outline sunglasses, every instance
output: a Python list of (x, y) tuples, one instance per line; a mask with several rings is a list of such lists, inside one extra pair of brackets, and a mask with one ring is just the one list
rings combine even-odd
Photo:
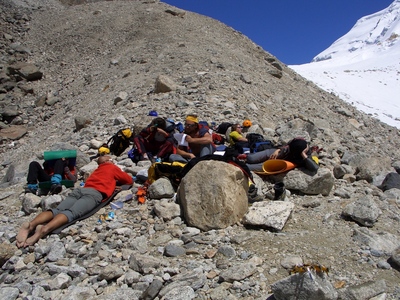
[(196, 124), (185, 124), (185, 127), (192, 127), (196, 126)]

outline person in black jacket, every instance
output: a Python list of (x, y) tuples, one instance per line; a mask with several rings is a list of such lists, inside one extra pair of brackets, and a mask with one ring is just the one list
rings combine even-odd
[(250, 170), (255, 171), (263, 171), (262, 166), (265, 161), (271, 159), (281, 159), (289, 161), (296, 165), (296, 167), (303, 167), (312, 172), (316, 172), (319, 167), (317, 163), (313, 160), (309, 154), (309, 146), (307, 142), (302, 138), (295, 138), (286, 145), (277, 149), (278, 148), (273, 148), (264, 150), (259, 152), (248, 154), (246, 156), (246, 162)]

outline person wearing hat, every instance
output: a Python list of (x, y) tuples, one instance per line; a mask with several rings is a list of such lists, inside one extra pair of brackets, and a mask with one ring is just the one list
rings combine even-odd
[(241, 158), (245, 158), (248, 166), (250, 170), (255, 171), (263, 171), (263, 163), (270, 159), (280, 159), (288, 161), (292, 163), (297, 167), (303, 167), (312, 172), (316, 172), (319, 167), (317, 163), (313, 160), (309, 154), (309, 146), (306, 140), (302, 138), (294, 138), (285, 146), (278, 148), (273, 148), (264, 150), (259, 152), (253, 153), (246, 155), (241, 155), (240, 159)]
[(184, 128), (184, 134), (186, 134), (185, 140), (188, 146), (178, 144), (176, 147), (176, 154), (170, 155), (169, 162), (177, 161), (185, 163), (191, 159), (196, 157), (200, 157), (214, 153), (215, 149), (209, 129), (205, 127), (200, 127), (197, 115), (188, 115), (186, 118)]
[(173, 151), (174, 142), (171, 134), (167, 131), (166, 120), (161, 117), (155, 117), (152, 121), (146, 128), (142, 129), (140, 133), (136, 136), (135, 136), (133, 140), (140, 158), (140, 160), (147, 160), (151, 159), (156, 156), (161, 159), (166, 159)]

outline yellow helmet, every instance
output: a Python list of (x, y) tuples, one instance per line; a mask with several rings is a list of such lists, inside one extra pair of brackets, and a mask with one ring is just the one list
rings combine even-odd
[(130, 137), (131, 139), (132, 133), (131, 129), (127, 128), (126, 128), (122, 130), (121, 131), (121, 132), (124, 137), (129, 139)]
[(98, 154), (101, 155), (101, 156), (110, 154), (110, 150), (106, 144), (103, 144), (98, 150)]

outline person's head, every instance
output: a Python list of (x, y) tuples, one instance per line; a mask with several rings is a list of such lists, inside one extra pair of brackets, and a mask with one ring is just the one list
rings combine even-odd
[(185, 123), (184, 132), (188, 134), (198, 131), (199, 125), (198, 126), (199, 122), (197, 115), (188, 115), (185, 120)]
[(160, 117), (156, 117), (151, 123), (152, 126), (163, 129), (164, 131), (166, 128), (166, 123), (165, 119)]
[(106, 155), (98, 157), (97, 161), (98, 165), (100, 165), (104, 163), (111, 163), (113, 162), (112, 157), (108, 155)]
[(236, 131), (240, 133), (242, 132), (242, 127), (241, 125), (237, 123), (237, 124), (232, 125), (232, 131)]
[(308, 145), (306, 140), (299, 138), (295, 138), (288, 143), (289, 148), (289, 152), (290, 156), (294, 159), (300, 159), (302, 158), (301, 153), (306, 149)]

